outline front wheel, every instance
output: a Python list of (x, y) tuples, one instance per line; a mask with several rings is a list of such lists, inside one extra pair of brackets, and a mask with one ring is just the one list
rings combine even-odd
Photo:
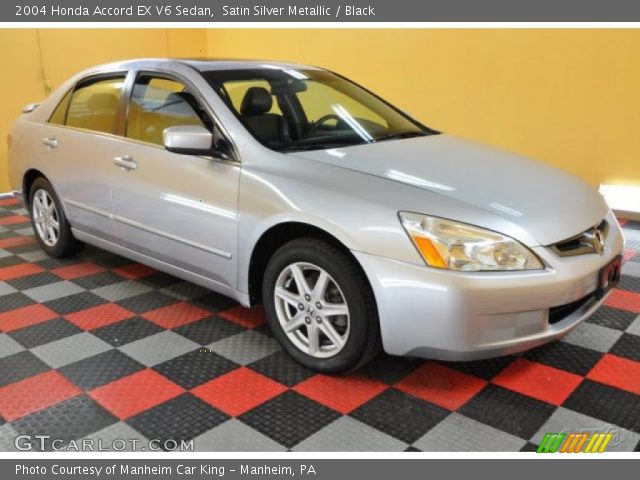
[(377, 312), (372, 291), (366, 278), (354, 260), (343, 251), (325, 242), (314, 239), (299, 239), (287, 243), (276, 252), (268, 263), (263, 280), (263, 299), (269, 324), (275, 336), (286, 351), (300, 363), (313, 370), (328, 373), (335, 373), (355, 369), (369, 361), (379, 350), (379, 330)]

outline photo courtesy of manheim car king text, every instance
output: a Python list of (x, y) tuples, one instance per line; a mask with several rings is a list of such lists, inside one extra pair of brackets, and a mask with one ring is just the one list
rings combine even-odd
[(0, 275), (0, 478), (11, 480), (122, 480), (134, 477), (200, 480), (208, 478), (423, 479), (429, 475), (463, 478), (503, 474), (525, 479), (558, 476), (586, 478), (638, 472), (640, 444), (640, 7), (633, 2), (464, 0), (449, 2), (396, 0), (252, 1), (18, 0), (0, 5)]

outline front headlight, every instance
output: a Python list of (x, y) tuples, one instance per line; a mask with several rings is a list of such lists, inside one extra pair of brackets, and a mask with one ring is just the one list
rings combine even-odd
[(470, 225), (440, 218), (400, 211), (399, 215), (403, 226), (419, 252), (429, 267), (462, 271), (484, 271), (527, 270), (542, 269), (543, 265), (533, 252), (520, 243), (511, 238), (495, 232)]

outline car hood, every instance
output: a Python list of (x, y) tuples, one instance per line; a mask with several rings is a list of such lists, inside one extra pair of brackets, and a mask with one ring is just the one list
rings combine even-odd
[[(541, 245), (548, 245), (571, 237), (599, 223), (609, 211), (603, 198), (591, 185), (564, 171), (528, 158), (475, 142), (442, 134), (431, 136), (389, 141), (349, 147), (296, 153), (300, 157), (388, 179), (456, 199), (490, 211), (523, 228)], [(423, 211), (427, 214), (428, 206)]]

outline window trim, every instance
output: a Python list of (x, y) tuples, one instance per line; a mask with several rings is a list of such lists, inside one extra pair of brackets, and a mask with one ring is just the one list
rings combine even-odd
[(138, 69), (132, 69), (129, 73), (132, 78), (128, 78), (123, 89), (123, 98), (126, 102), (123, 108), (123, 128), (121, 137), (123, 140), (138, 143), (147, 146), (161, 149), (166, 151), (165, 146), (132, 138), (126, 137), (127, 124), (129, 117), (129, 111), (132, 99), (133, 89), (138, 78), (142, 76), (150, 76), (182, 83), (195, 98), (209, 116), (212, 121), (214, 130), (216, 127), (231, 149), (231, 159), (222, 159), (211, 156), (202, 156), (202, 158), (212, 159), (219, 162), (225, 163), (236, 164), (241, 163), (239, 152), (228, 131), (200, 92), (189, 79), (177, 73), (155, 68), (145, 67)]

